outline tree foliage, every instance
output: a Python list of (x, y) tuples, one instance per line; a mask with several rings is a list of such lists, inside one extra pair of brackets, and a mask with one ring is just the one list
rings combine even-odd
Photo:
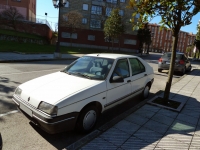
[[(134, 24), (134, 28), (136, 27), (140, 27), (142, 26), (151, 19), (157, 16), (161, 16), (161, 20), (160, 22), (161, 28), (168, 28), (172, 30), (172, 37), (173, 41), (172, 48), (172, 54), (169, 72), (164, 95), (164, 99), (166, 102), (169, 98), (169, 95), (171, 86), (175, 63), (176, 50), (177, 46), (178, 38), (178, 34), (182, 26), (185, 26), (191, 24), (191, 21), (194, 15), (195, 16), (200, 10), (200, 0), (140, 0), (138, 1), (134, 0), (130, 0), (129, 7), (135, 10), (136, 11), (132, 14), (133, 18), (138, 14), (140, 14), (137, 24)], [(132, 23), (135, 20), (131, 19)]]
[(121, 17), (119, 14), (119, 9), (113, 9), (110, 16), (106, 19), (104, 26), (104, 32), (105, 38), (111, 40), (112, 42), (112, 46), (113, 44), (115, 39), (118, 39), (124, 32), (125, 31), (124, 26), (122, 22)]
[(6, 9), (1, 12), (0, 15), (1, 24), (2, 24), (6, 26), (11, 27), (16, 30), (17, 30), (17, 25), (19, 22), (24, 20), (25, 19), (23, 15), (14, 7), (10, 7)]
[(196, 37), (194, 43), (194, 44), (199, 51), (200, 49), (200, 21), (197, 26), (197, 30)]

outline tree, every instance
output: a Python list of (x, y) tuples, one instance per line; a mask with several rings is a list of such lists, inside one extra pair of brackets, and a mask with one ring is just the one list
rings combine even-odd
[[(200, 48), (200, 20), (197, 26), (197, 33), (195, 39), (194, 44), (198, 50), (198, 60), (199, 58), (200, 52), (199, 54)], [(196, 51), (195, 53), (195, 58), (196, 56)]]
[(134, 26), (135, 27), (141, 26), (144, 22), (148, 22), (148, 20), (153, 18), (156, 16), (160, 16), (161, 20), (159, 24), (161, 24), (161, 28), (167, 28), (167, 27), (172, 30), (172, 37), (173, 41), (172, 48), (172, 54), (169, 72), (164, 94), (163, 98), (165, 103), (168, 103), (173, 74), (174, 72), (175, 61), (177, 44), (178, 40), (178, 34), (182, 26), (185, 26), (191, 24), (191, 21), (194, 15), (195, 16), (200, 10), (200, 0), (148, 0), (139, 0), (141, 1), (130, 0), (129, 7), (135, 10), (134, 14), (133, 12), (133, 17), (137, 15), (135, 14), (140, 14), (138, 21)]
[(70, 41), (72, 47), (72, 34), (79, 28), (81, 28), (82, 22), (82, 18), (83, 18), (82, 14), (78, 13), (80, 12), (74, 11), (72, 11), (64, 15), (64, 18), (61, 23), (68, 28), (69, 28), (70, 34)]
[(144, 26), (140, 27), (137, 33), (137, 37), (140, 42), (139, 49), (139, 50), (142, 56), (142, 53), (143, 49), (142, 51), (143, 44), (149, 45), (148, 46), (148, 48), (146, 53), (148, 54), (149, 52), (149, 46), (151, 43), (151, 32), (148, 28), (148, 24), (147, 22)]
[(17, 24), (24, 20), (24, 16), (21, 14), (20, 13), (15, 7), (10, 7), (6, 9), (0, 13), (1, 19), (2, 24), (9, 27), (14, 28), (12, 29), (17, 30)]
[(110, 16), (106, 19), (104, 26), (104, 32), (105, 38), (110, 39), (112, 43), (112, 49), (113, 47), (114, 41), (115, 39), (119, 39), (119, 38), (124, 32), (124, 25), (122, 24), (121, 17), (119, 14), (119, 9), (113, 9)]

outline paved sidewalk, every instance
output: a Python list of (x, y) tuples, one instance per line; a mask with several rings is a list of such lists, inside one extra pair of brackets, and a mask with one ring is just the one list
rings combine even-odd
[[(68, 60), (74, 60), (86, 54), (62, 54), (60, 59), (54, 58), (54, 54), (30, 54), (16, 53), (0, 52), (0, 63), (9, 62), (18, 62), (35, 61), (40, 61), (55, 60), (59, 60), (63, 59)], [(142, 56), (139, 54), (133, 54), (141, 57), (149, 56), (145, 54), (142, 55)]]
[(186, 101), (185, 105), (180, 112), (178, 112), (166, 109), (148, 104), (147, 103), (140, 108), (135, 111), (129, 112), (132, 110), (129, 110), (120, 116), (122, 119), (112, 127), (105, 131), (100, 129), (96, 130), (87, 136), (66, 148), (68, 150), (72, 149), (91, 150), (137, 150), (141, 149), (154, 150), (175, 150), (182, 149), (180, 150), (188, 149), (195, 150), (200, 149), (200, 96), (199, 92), (200, 86), (200, 69), (196, 69), (191, 72), (191, 74), (184, 77), (183, 79), (176, 83), (171, 87), (171, 91), (170, 98), (179, 101)]

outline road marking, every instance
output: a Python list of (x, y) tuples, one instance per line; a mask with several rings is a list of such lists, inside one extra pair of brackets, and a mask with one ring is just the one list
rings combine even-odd
[(15, 111), (11, 111), (3, 114), (0, 114), (0, 117), (6, 116), (10, 114), (13, 114), (19, 112), (18, 110), (13, 110)]
[(62, 67), (61, 69), (57, 69), (45, 70), (36, 71), (26, 72), (15, 73), (5, 74), (0, 74), (1, 76), (4, 75), (14, 75), (28, 73), (32, 73), (39, 72), (46, 71), (59, 70), (59, 71), (63, 69)]

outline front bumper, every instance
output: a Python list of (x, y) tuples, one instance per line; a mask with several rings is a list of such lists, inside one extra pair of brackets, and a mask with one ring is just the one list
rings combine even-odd
[[(24, 101), (17, 97), (13, 96), (13, 99), (12, 99), (15, 103), (20, 111), (31, 121), (42, 129), (51, 134), (52, 134), (64, 131), (68, 131), (73, 130), (76, 124), (77, 119), (79, 114), (78, 112), (74, 112), (60, 116), (49, 116), (37, 109), (27, 104), (28, 103)], [(20, 107), (20, 105), (24, 107), (24, 105), (26, 109), (22, 109), (22, 107)]]

